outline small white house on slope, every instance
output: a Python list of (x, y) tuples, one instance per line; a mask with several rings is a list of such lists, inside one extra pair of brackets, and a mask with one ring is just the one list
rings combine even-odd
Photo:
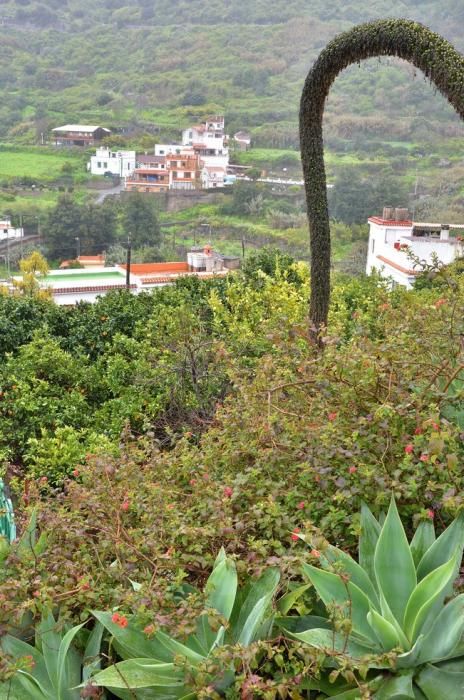
[(104, 175), (108, 173), (121, 177), (126, 177), (134, 172), (136, 163), (136, 151), (111, 151), (109, 148), (97, 148), (95, 156), (91, 156), (88, 167), (92, 175)]
[[(464, 225), (414, 222), (408, 218), (407, 210), (399, 209), (385, 208), (382, 217), (373, 216), (368, 219), (370, 229), (369, 234), (366, 274), (371, 274), (372, 270), (378, 271), (383, 278), (391, 278), (394, 284), (402, 285), (409, 289), (414, 285), (415, 278), (420, 270), (413, 268), (413, 264), (406, 254), (408, 250), (426, 264), (431, 264), (435, 253), (441, 264), (449, 264), (459, 258), (464, 256)], [(463, 236), (459, 235), (462, 231)]]

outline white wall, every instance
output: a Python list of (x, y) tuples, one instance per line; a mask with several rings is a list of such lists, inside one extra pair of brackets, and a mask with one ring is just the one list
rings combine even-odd
[(94, 175), (103, 175), (108, 172), (121, 177), (125, 177), (132, 174), (135, 168), (135, 164), (136, 156), (135, 151), (113, 151), (104, 148), (96, 150), (96, 155), (91, 157), (90, 162), (90, 172)]

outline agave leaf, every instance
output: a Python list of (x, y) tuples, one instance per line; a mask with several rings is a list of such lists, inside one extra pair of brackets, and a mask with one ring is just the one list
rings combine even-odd
[(398, 675), (387, 679), (380, 687), (374, 695), (375, 700), (405, 700), (409, 699), (414, 700), (413, 680), (413, 676), (412, 672), (405, 675)]
[(81, 660), (80, 655), (75, 654), (75, 659), (72, 658), (72, 654), (71, 645), (76, 635), (85, 623), (75, 626), (65, 634), (61, 642), (58, 654), (58, 660), (57, 664), (58, 668), (57, 700), (66, 700), (65, 695), (69, 689), (77, 685), (81, 679)]
[(207, 614), (201, 614), (196, 621), (196, 633), (188, 638), (188, 643), (195, 638), (197, 645), (197, 652), (206, 656), (207, 656), (218, 635), (211, 629)]
[(399, 655), (396, 660), (396, 665), (398, 669), (410, 669), (417, 667), (418, 663), (418, 660), (422, 646), (424, 636), (420, 635), (416, 641), (414, 645), (410, 650)]
[(247, 594), (241, 603), (240, 610), (237, 617), (233, 613), (231, 616), (231, 621), (235, 618), (235, 622), (231, 623), (230, 635), (234, 642), (241, 640), (242, 645), (251, 643), (243, 641), (246, 638), (255, 639), (258, 631), (264, 621), (267, 611), (278, 586), (280, 578), (280, 571), (276, 568), (269, 568), (264, 571), (262, 575), (247, 588)]
[(397, 634), (400, 641), (400, 645), (403, 649), (407, 650), (411, 648), (411, 644), (404, 633), (402, 628), (390, 609), (388, 604), (384, 597), (381, 591), (380, 596), (381, 609), (382, 617), (390, 623), (394, 628)]
[(286, 615), (293, 607), (298, 600), (305, 592), (309, 588), (311, 584), (305, 584), (294, 589), (290, 591), (279, 599), (276, 604), (277, 608), (282, 615)]
[[(17, 687), (18, 697), (22, 700), (47, 700), (51, 700), (55, 698), (54, 691), (46, 691), (36, 677), (29, 672), (23, 671), (18, 671), (14, 678), (17, 682)], [(5, 700), (9, 700), (9, 696), (5, 695)]]
[[(304, 642), (311, 646), (327, 652), (335, 652), (349, 656), (355, 659), (361, 659), (367, 655), (372, 655), (375, 651), (366, 639), (365, 645), (352, 635), (346, 637), (339, 633), (324, 629), (311, 629), (304, 632), (291, 633), (291, 636)], [(377, 663), (373, 660), (371, 668), (382, 668), (387, 666), (381, 662)]]
[(83, 663), (83, 669), (82, 673), (84, 682), (88, 679), (95, 670), (99, 670), (101, 667), (100, 651), (104, 629), (103, 625), (99, 622), (97, 622), (94, 627), (88, 638), (84, 652)]
[(112, 622), (112, 616), (110, 612), (92, 611), (93, 616), (110, 632), (114, 639), (113, 645), (117, 652), (124, 659), (137, 658), (150, 658), (155, 661), (166, 662), (171, 662), (173, 659), (173, 655), (155, 639), (149, 639), (130, 622), (126, 628), (122, 628), (116, 624)]
[(244, 646), (247, 646), (256, 639), (256, 635), (263, 623), (263, 619), (269, 606), (269, 600), (267, 597), (263, 597), (258, 601), (248, 617), (243, 627), (237, 640), (238, 643)]
[(464, 633), (464, 594), (461, 594), (445, 605), (437, 617), (429, 631), (425, 636), (421, 651), (419, 658), (419, 663), (434, 662), (449, 657), (457, 646)]
[(194, 666), (204, 661), (205, 657), (199, 654), (188, 646), (175, 640), (168, 635), (160, 631), (156, 633), (155, 638), (171, 655), (171, 658), (178, 656), (182, 656), (189, 660)]
[(47, 616), (43, 616), (41, 621), (36, 628), (36, 644), (40, 649), (42, 653), (51, 683), (57, 692), (58, 689), (58, 678), (59, 672), (58, 659), (58, 655), (62, 639), (61, 634), (56, 631), (57, 624), (52, 614), (50, 612)]
[(397, 631), (393, 625), (372, 608), (367, 616), (367, 620), (380, 644), (384, 651), (388, 651), (401, 646), (401, 643)]
[(336, 547), (329, 545), (320, 559), (321, 566), (326, 569), (337, 562), (342, 565), (342, 571), (349, 576), (351, 581), (361, 589), (368, 597), (375, 608), (379, 610), (379, 600), (377, 592), (371, 580), (365, 570), (348, 554)]
[(362, 502), (361, 507), (361, 518), (360, 522), (361, 530), (359, 540), (359, 564), (366, 572), (375, 588), (377, 589), (377, 582), (374, 567), (374, 558), (375, 550), (381, 529), (380, 525), (366, 504)]
[(218, 559), (205, 587), (205, 592), (207, 595), (207, 606), (215, 609), (227, 620), (229, 620), (234, 604), (236, 595), (238, 582), (235, 564), (230, 558), (218, 557)]
[(312, 629), (325, 629), (332, 630), (333, 626), (329, 620), (318, 616), (307, 615), (305, 616), (300, 616), (278, 617), (275, 621), (275, 625), (279, 628), (292, 634), (296, 632), (303, 632)]
[(374, 557), (374, 567), (378, 586), (397, 621), (401, 624), (407, 603), (417, 583), (415, 566), (404, 529), (399, 516), (393, 495), (386, 519), (379, 536)]
[(419, 581), (433, 570), (450, 560), (458, 549), (461, 559), (464, 545), (464, 511), (461, 511), (457, 517), (435, 541), (425, 553), (422, 558), (417, 568), (417, 576)]
[(350, 581), (344, 582), (340, 576), (326, 571), (321, 570), (307, 564), (303, 564), (303, 572), (308, 577), (315, 588), (319, 596), (326, 606), (334, 603), (346, 606), (346, 614), (351, 616), (352, 626), (354, 631), (364, 636), (375, 645), (376, 639), (370, 626), (367, 621), (367, 615), (370, 609), (370, 605), (368, 597), (354, 584)]
[(431, 572), (421, 580), (411, 595), (406, 608), (403, 628), (406, 634), (411, 641), (415, 641), (420, 632), (427, 615), (433, 606), (443, 603), (449, 584), (453, 582), (458, 554), (456, 553), (449, 561)]
[(126, 689), (153, 688), (165, 689), (168, 693), (170, 688), (176, 688), (184, 685), (184, 673), (178, 669), (171, 663), (157, 663), (145, 658), (137, 658), (120, 662), (101, 671), (91, 679), (98, 686)]
[(421, 522), (416, 530), (413, 538), (411, 542), (410, 547), (413, 558), (416, 568), (425, 553), (431, 546), (436, 539), (434, 526), (432, 520), (429, 520)]
[(464, 696), (464, 673), (446, 671), (428, 663), (416, 677), (415, 681), (428, 700), (462, 700)]
[[(36, 648), (17, 638), (7, 634), (1, 640), (1, 648), (4, 653), (9, 655), (15, 659), (26, 656), (31, 656), (34, 662), (33, 674), (35, 681), (43, 690), (43, 695), (52, 697), (54, 693), (54, 689), (51, 683), (43, 656)], [(17, 676), (20, 683), (24, 674), (18, 672)]]

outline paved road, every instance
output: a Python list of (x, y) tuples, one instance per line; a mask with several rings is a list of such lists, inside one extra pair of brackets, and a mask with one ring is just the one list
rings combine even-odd
[(118, 195), (123, 190), (124, 186), (121, 182), (119, 185), (102, 190), (98, 190), (98, 196), (96, 200), (98, 204), (102, 203), (107, 196)]

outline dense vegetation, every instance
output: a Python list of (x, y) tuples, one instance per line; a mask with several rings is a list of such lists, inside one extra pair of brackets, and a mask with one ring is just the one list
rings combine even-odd
[[(356, 515), (362, 499), (379, 515), (394, 492), (409, 535), (418, 523), (434, 519), (439, 530), (462, 508), (462, 359), (463, 280), (459, 274), (445, 273), (412, 292), (390, 290), (376, 279), (336, 278), (332, 291), (331, 334), (321, 355), (307, 339), (307, 270), (289, 259), (264, 252), (248, 262), (242, 274), (218, 283), (183, 282), (163, 291), (136, 297), (112, 293), (96, 304), (60, 310), (50, 302), (21, 298), (2, 299), (1, 451), (20, 522), (37, 506), (39, 543), (33, 549), (13, 548), (0, 569), (1, 623), (17, 634), (30, 635), (30, 623), (51, 609), (70, 622), (86, 622), (90, 610), (114, 610), (111, 635), (130, 621), (144, 638), (161, 629), (183, 640), (203, 608), (204, 598), (188, 586), (203, 584), (222, 545), (236, 558), (238, 575), (259, 574), (267, 566), (279, 566), (285, 579), (280, 594), (294, 591), (302, 562), (314, 562), (327, 537), (345, 550), (354, 551), (360, 523)], [(303, 652), (279, 635), (253, 649), (243, 667), (237, 662), (236, 696), (243, 683), (257, 683), (265, 697), (278, 697), (281, 691), (302, 697), (288, 679), (302, 673), (309, 678), (323, 657)], [(320, 615), (317, 601), (306, 587), (284, 609), (302, 614)], [(218, 663), (226, 666), (233, 648), (227, 647), (194, 679), (205, 695)], [(359, 662), (350, 662), (339, 679), (351, 680)], [(13, 669), (5, 659), (3, 671), (7, 678)], [(120, 659), (131, 659), (123, 649), (116, 645)], [(300, 535), (312, 542), (312, 550), (307, 549)]]

